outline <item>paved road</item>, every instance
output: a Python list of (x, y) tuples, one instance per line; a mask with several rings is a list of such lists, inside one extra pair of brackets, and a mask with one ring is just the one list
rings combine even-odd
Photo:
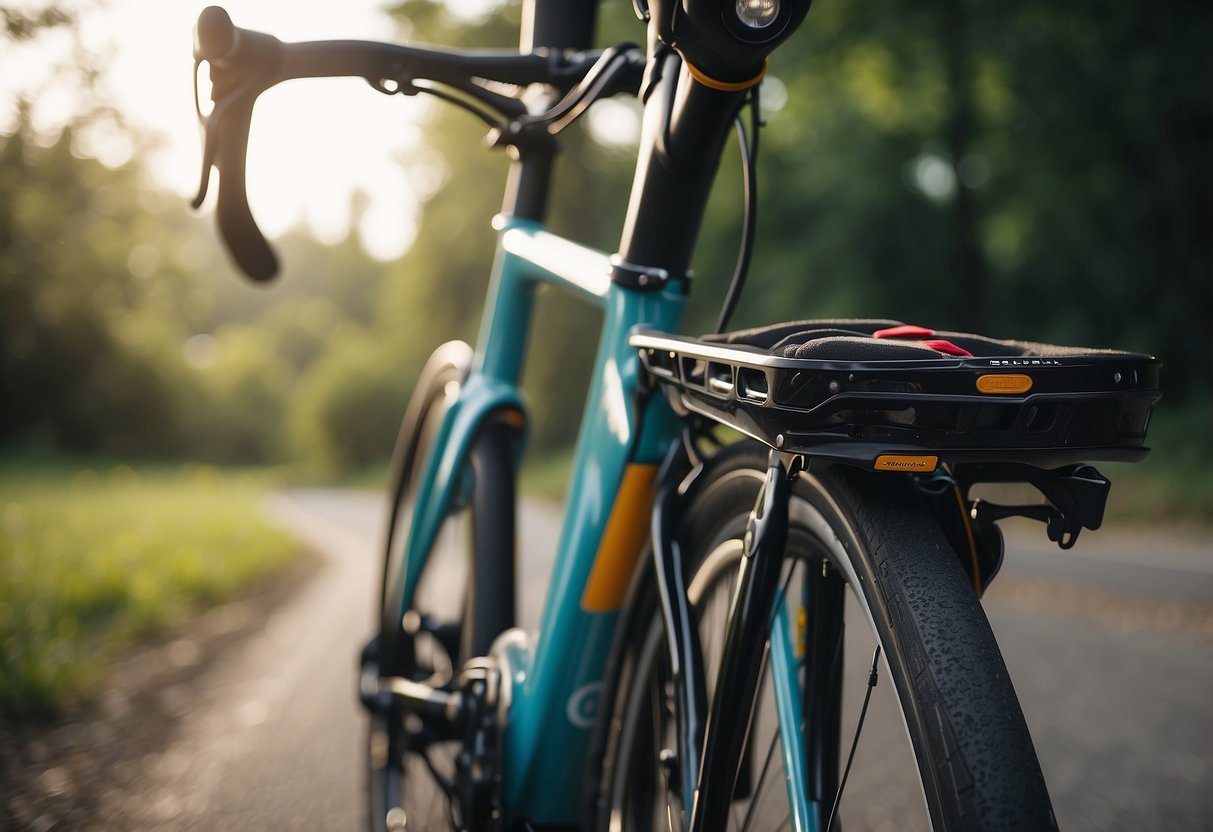
[[(1039, 750), (1063, 829), (1213, 829), (1213, 556), (1213, 548), (1203, 541), (1165, 542), (1107, 532), (1085, 536), (1077, 554), (1062, 554), (1016, 528), (1004, 573), (987, 594), (987, 609), (1005, 653)], [(381, 508), (378, 498), (346, 492), (305, 490), (275, 499), (270, 512), (324, 554), (325, 565), (296, 598), (280, 608), (259, 634), (240, 647), (195, 691), (194, 704), (164, 753), (144, 762), (140, 789), (115, 796), (131, 829), (350, 829), (361, 825), (360, 781), (362, 722), (354, 698), (354, 656), (370, 628), (369, 599), (376, 577)], [(545, 575), (558, 529), (558, 514), (544, 505), (527, 504), (520, 533), (524, 575)], [(523, 626), (533, 628), (546, 588), (541, 580), (526, 584), (519, 607)], [(897, 814), (872, 815), (873, 828), (901, 828)]]
[(1110, 530), (1086, 534), (1071, 554), (1058, 551), (1035, 528), (1016, 527), (1012, 530), (1005, 574), (994, 582), (987, 596), (987, 610), (1022, 702), (1063, 829), (1213, 830), (1213, 544), (1201, 540), (1174, 541)]

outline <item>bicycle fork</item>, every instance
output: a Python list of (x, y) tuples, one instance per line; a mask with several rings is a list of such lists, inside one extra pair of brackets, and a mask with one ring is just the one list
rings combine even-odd
[(677, 701), (679, 774), (691, 832), (719, 828), (729, 812), (754, 716), (749, 711), (760, 683), (766, 651), (758, 647), (766, 645), (779, 586), (788, 534), (788, 509), (791, 486), (800, 469), (802, 457), (772, 450), (766, 476), (747, 524), (737, 589), (730, 606), (721, 664), (709, 713), (704, 721), (706, 692), (698, 632), (686, 590), (686, 574), (679, 545), (675, 537), (677, 483), (667, 483), (658, 497), (654, 517), (653, 550)]

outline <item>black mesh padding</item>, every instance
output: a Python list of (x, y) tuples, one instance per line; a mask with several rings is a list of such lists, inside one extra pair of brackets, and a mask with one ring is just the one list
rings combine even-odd
[(702, 341), (732, 344), (742, 344), (767, 349), (794, 336), (802, 336), (810, 330), (838, 330), (853, 334), (869, 335), (878, 330), (900, 325), (897, 321), (868, 319), (840, 319), (838, 320), (811, 320), (779, 323), (761, 327), (703, 336)]
[(772, 354), (787, 358), (846, 361), (917, 360), (940, 357), (940, 353), (916, 342), (857, 337), (828, 336), (823, 338), (816, 338), (800, 343), (787, 343), (779, 350), (772, 350)]
[[(872, 338), (873, 332), (905, 325), (895, 320), (861, 319), (788, 321), (759, 328), (702, 336), (704, 342), (746, 345), (767, 350), (769, 354), (788, 358), (849, 361), (882, 360), (920, 360), (926, 358), (955, 358), (950, 355), (930, 348), (915, 338)], [(1023, 341), (994, 339), (969, 333), (937, 331), (926, 340), (945, 340), (972, 353), (976, 357), (1038, 357), (1088, 355), (1113, 355), (1134, 356), (1134, 354), (1116, 350), (1082, 348)]]

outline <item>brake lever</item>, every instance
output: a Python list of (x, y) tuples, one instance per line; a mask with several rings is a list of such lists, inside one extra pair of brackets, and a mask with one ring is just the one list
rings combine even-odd
[[(246, 85), (246, 87), (224, 97), (222, 101), (216, 103), (210, 115), (200, 119), (203, 123), (203, 146), (201, 175), (197, 193), (191, 203), (191, 207), (196, 210), (202, 206), (209, 191), (212, 169), (215, 165), (218, 148), (220, 123), (226, 110), (230, 108), (236, 97), (245, 94), (251, 85)], [(196, 62), (195, 69), (196, 74), (201, 62)], [(195, 89), (195, 99), (197, 108), (197, 89)]]
[[(194, 96), (197, 113), (204, 126), (202, 167), (198, 192), (191, 204), (197, 210), (208, 194), (212, 168), (218, 168), (219, 178), (216, 218), (221, 237), (237, 267), (253, 280), (265, 282), (275, 277), (279, 269), (277, 256), (260, 230), (249, 208), (245, 184), (247, 147), (253, 107), (259, 94), (275, 83), (282, 44), (272, 36), (236, 29), (225, 11), (217, 7), (209, 7), (200, 14), (196, 30)], [(198, 74), (203, 60), (210, 65), (212, 111), (207, 117), (202, 114)]]

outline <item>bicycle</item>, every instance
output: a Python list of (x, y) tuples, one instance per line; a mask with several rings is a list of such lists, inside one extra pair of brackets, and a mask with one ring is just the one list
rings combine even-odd
[[(1158, 387), (1159, 362), (1145, 355), (991, 339), (880, 320), (802, 321), (728, 332), (752, 245), (758, 89), (769, 53), (791, 35), (809, 12), (806, 0), (638, 1), (649, 45), (590, 49), (595, 4), (537, 0), (528, 7), (519, 52), (463, 52), (353, 41), (284, 44), (271, 36), (236, 28), (223, 10), (211, 7), (199, 17), (195, 58), (209, 63), (215, 107), (207, 119), (200, 206), (213, 168), (219, 168), (218, 228), (239, 268), (258, 281), (274, 276), (278, 261), (252, 218), (244, 191), (244, 157), (253, 104), (260, 92), (287, 78), (345, 75), (365, 78), (382, 93), (429, 94), (474, 112), (513, 159), (484, 322), (477, 348), (455, 341), (436, 350), (421, 375), (396, 443), (378, 632), (361, 655), (360, 696), (370, 715), (368, 813), (372, 829), (750, 828), (828, 829), (859, 824), (873, 786), (846, 788), (873, 693), (885, 677), (913, 791), (926, 824), (940, 829), (1045, 829), (1057, 825), (1023, 715), (978, 599), (1003, 561), (998, 520), (1018, 514), (1039, 520), (1062, 548), (1101, 524), (1109, 483), (1089, 462), (1139, 460)], [(553, 284), (604, 310), (604, 322), (549, 594), (536, 638), (514, 627), (516, 476), (527, 424), (518, 386), (534, 289)], [(645, 101), (644, 128), (620, 250), (612, 257), (548, 233), (543, 222), (558, 135), (597, 99), (631, 93)], [(698, 338), (679, 334), (696, 234), (728, 133), (737, 125), (748, 192), (741, 255), (714, 334)], [(464, 593), (433, 585), (435, 543), (445, 525), (471, 519)], [(973, 486), (994, 482), (1029, 483), (1044, 496), (1040, 504), (1006, 507), (973, 498)], [(723, 443), (720, 424), (749, 438)], [(526, 88), (544, 90), (539, 102), (520, 100)]]

